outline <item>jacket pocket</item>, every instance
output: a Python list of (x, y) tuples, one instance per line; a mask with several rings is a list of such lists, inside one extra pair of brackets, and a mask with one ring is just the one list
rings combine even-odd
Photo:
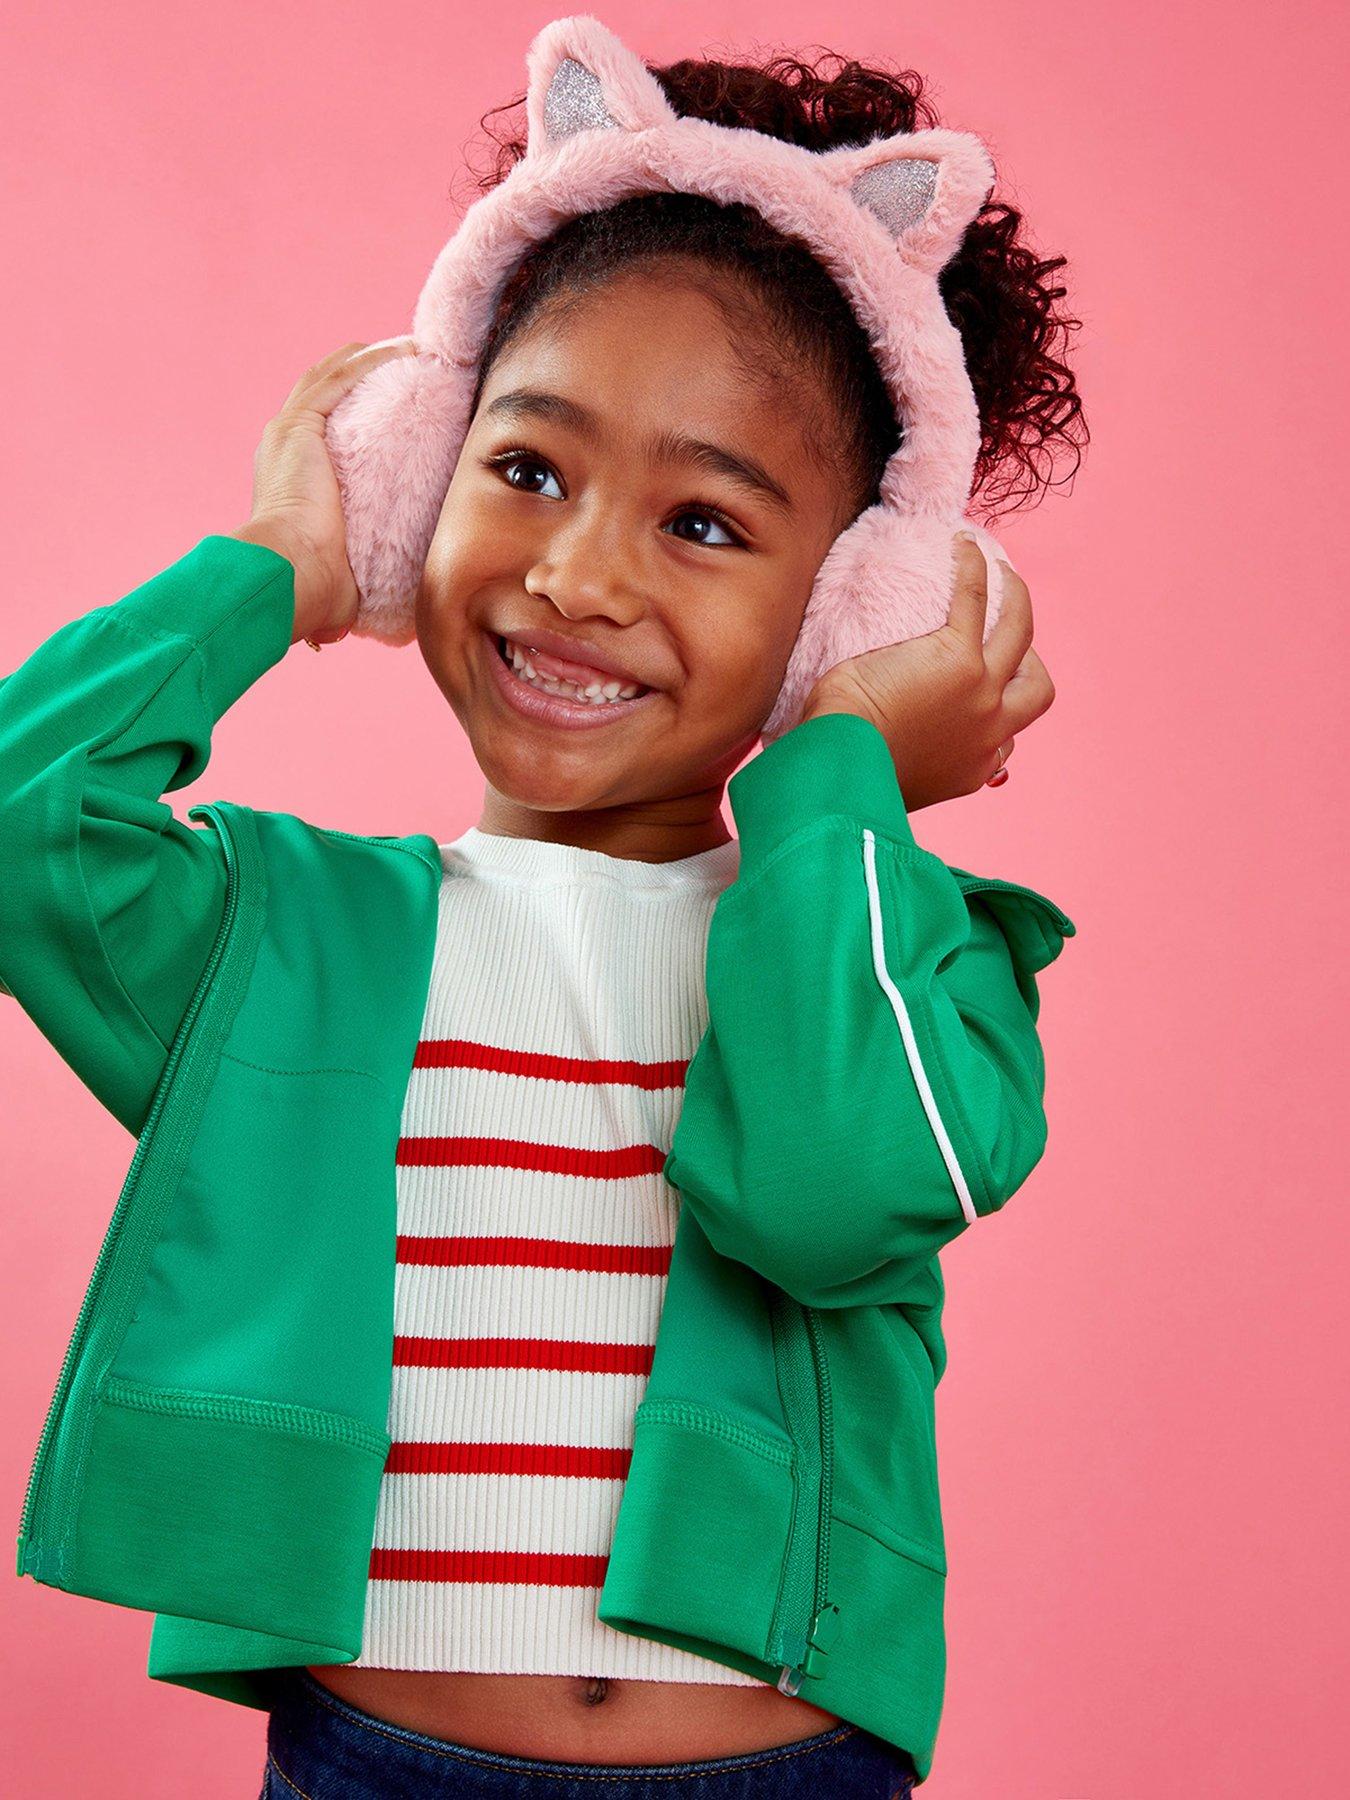
[(110, 1368), (114, 1375), (142, 1388), (225, 1394), (355, 1418), (377, 1432), (386, 1424), (392, 1349), (398, 1111), (383, 1084), (363, 1070), (266, 1068), (241, 1060), (226, 1048), (178, 1178), (163, 1205), (136, 1295), (136, 1304)]

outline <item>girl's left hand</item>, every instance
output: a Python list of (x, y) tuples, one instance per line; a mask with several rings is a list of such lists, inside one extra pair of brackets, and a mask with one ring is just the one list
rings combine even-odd
[(1014, 736), (1047, 711), (1056, 692), (1044, 664), (1031, 646), (1033, 626), (1029, 589), (1002, 559), (1003, 599), (998, 619), (986, 642), (982, 641), (988, 600), (985, 557), (973, 538), (957, 536), (954, 594), (946, 623), (935, 631), (850, 658), (829, 669), (812, 690), (800, 722), (827, 712), (849, 711), (869, 719), (888, 741), (907, 812), (977, 791), (1011, 754)]

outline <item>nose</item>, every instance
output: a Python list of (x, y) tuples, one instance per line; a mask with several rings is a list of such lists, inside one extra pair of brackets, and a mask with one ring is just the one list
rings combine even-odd
[(613, 508), (595, 505), (558, 524), (525, 576), (525, 588), (533, 596), (549, 599), (563, 617), (577, 619), (600, 614), (620, 624), (630, 623), (644, 612), (638, 561), (631, 528), (626, 527)]

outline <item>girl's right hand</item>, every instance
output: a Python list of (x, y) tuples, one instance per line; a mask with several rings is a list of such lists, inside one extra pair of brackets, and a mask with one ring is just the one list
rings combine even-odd
[(249, 523), (233, 536), (277, 550), (295, 565), (295, 616), (291, 643), (305, 636), (317, 642), (334, 642), (347, 634), (357, 614), (358, 590), (347, 556), (345, 523), (338, 480), (326, 444), (326, 420), (339, 401), (382, 361), (416, 351), (412, 337), (405, 337), (370, 345), (350, 343), (310, 366), (300, 377), (278, 414), (266, 424), (254, 460), (253, 508)]
[(907, 811), (978, 791), (998, 771), (1014, 748), (1014, 738), (1050, 707), (1056, 692), (1044, 663), (1032, 646), (1033, 620), (1029, 588), (1019, 575), (1001, 558), (1003, 597), (997, 621), (985, 638), (988, 595), (987, 563), (977, 542), (967, 531), (956, 535), (954, 592), (946, 622), (936, 630), (848, 658), (825, 672), (808, 697), (802, 721), (822, 712), (851, 711), (871, 721), (887, 740)]

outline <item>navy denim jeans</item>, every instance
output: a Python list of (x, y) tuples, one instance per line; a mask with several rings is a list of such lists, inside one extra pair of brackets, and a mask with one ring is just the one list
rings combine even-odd
[(382, 1721), (342, 1701), (302, 1669), (279, 1674), (268, 1720), (266, 1776), (259, 1800), (460, 1800), (667, 1800), (846, 1800), (909, 1800), (914, 1779), (913, 1763), (904, 1752), (859, 1727), (845, 1723), (792, 1743), (753, 1752), (677, 1763), (609, 1765), (555, 1761), (490, 1752), (439, 1739)]

